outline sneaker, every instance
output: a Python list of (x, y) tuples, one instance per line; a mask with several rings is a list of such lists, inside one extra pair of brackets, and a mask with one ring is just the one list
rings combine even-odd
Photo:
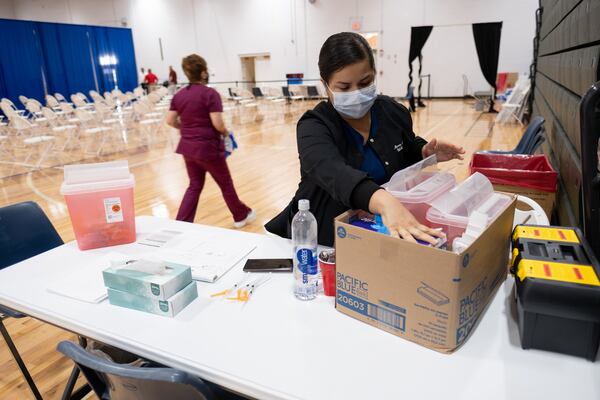
[(242, 228), (248, 224), (249, 223), (253, 222), (256, 218), (256, 213), (255, 211), (251, 209), (248, 213), (246, 218), (233, 224), (234, 228), (238, 229)]

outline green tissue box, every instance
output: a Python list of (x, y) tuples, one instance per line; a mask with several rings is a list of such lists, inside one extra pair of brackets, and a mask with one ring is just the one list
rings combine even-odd
[(160, 274), (155, 274), (132, 269), (125, 268), (122, 266), (113, 266), (103, 271), (103, 275), (104, 283), (107, 288), (129, 293), (134, 295), (163, 300), (168, 299), (190, 284), (192, 281), (192, 276), (190, 267), (167, 264), (164, 272)]
[(110, 304), (164, 316), (173, 317), (177, 314), (198, 297), (196, 282), (192, 282), (183, 289), (166, 300), (135, 295), (128, 292), (107, 288), (108, 297)]

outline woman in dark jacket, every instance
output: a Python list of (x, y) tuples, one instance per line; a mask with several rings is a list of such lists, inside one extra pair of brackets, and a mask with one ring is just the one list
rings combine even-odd
[(429, 143), (413, 133), (411, 115), (406, 108), (387, 96), (376, 95), (375, 77), (376, 73), (372, 50), (366, 40), (359, 34), (344, 32), (329, 37), (321, 49), (319, 57), (320, 74), (327, 91), (329, 101), (320, 103), (312, 110), (305, 113), (297, 124), (297, 139), (301, 170), (301, 179), (297, 192), (288, 206), (276, 217), (264, 226), (268, 231), (283, 237), (291, 238), (291, 221), (296, 212), (298, 199), (309, 199), (311, 211), (318, 221), (318, 240), (320, 244), (332, 246), (334, 241), (334, 218), (350, 209), (359, 209), (381, 215), (384, 223), (390, 231), (391, 235), (412, 241), (418, 239), (434, 243), (434, 237), (444, 236), (441, 232), (420, 224), (402, 204), (380, 186), (389, 180), (394, 173), (436, 153), (438, 161), (462, 159), (463, 149), (450, 143), (434, 139)]

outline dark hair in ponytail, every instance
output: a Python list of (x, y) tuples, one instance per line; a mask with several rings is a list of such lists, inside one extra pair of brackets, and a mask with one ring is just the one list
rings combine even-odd
[(372, 50), (369, 44), (365, 38), (357, 33), (349, 32), (342, 32), (330, 36), (324, 43), (320, 51), (318, 64), (321, 78), (328, 83), (332, 75), (336, 72), (347, 66), (364, 60), (368, 60), (370, 66), (375, 72), (375, 63)]
[(208, 72), (206, 60), (200, 56), (196, 54), (192, 54), (187, 56), (182, 59), (182, 68), (185, 74), (190, 82), (202, 82), (206, 80), (202, 76), (203, 72)]

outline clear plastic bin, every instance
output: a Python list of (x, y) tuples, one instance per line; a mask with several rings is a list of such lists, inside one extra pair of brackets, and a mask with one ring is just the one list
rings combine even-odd
[(389, 182), (383, 185), (385, 189), (402, 203), (415, 217), (421, 224), (426, 224), (426, 215), (431, 203), (437, 198), (452, 189), (456, 183), (454, 175), (446, 172), (429, 171), (425, 169), (437, 163), (434, 155), (412, 166), (402, 170), (393, 175)]
[(61, 192), (65, 197), (76, 239), (79, 249), (84, 250), (130, 243), (136, 241), (134, 198), (133, 190), (135, 183), (133, 175), (129, 173), (127, 162), (118, 161), (106, 163), (65, 166), (65, 180), (61, 187)]
[(432, 202), (431, 207), (428, 211), (426, 217), (427, 225), (433, 228), (441, 228), (447, 235), (448, 244), (451, 246), (455, 238), (462, 236), (465, 231), (469, 221), (469, 217), (473, 211), (477, 211), (487, 216), (487, 226), (504, 210), (511, 200), (510, 196), (494, 192), (491, 182), (483, 175), (479, 173), (475, 173), (462, 183)]

